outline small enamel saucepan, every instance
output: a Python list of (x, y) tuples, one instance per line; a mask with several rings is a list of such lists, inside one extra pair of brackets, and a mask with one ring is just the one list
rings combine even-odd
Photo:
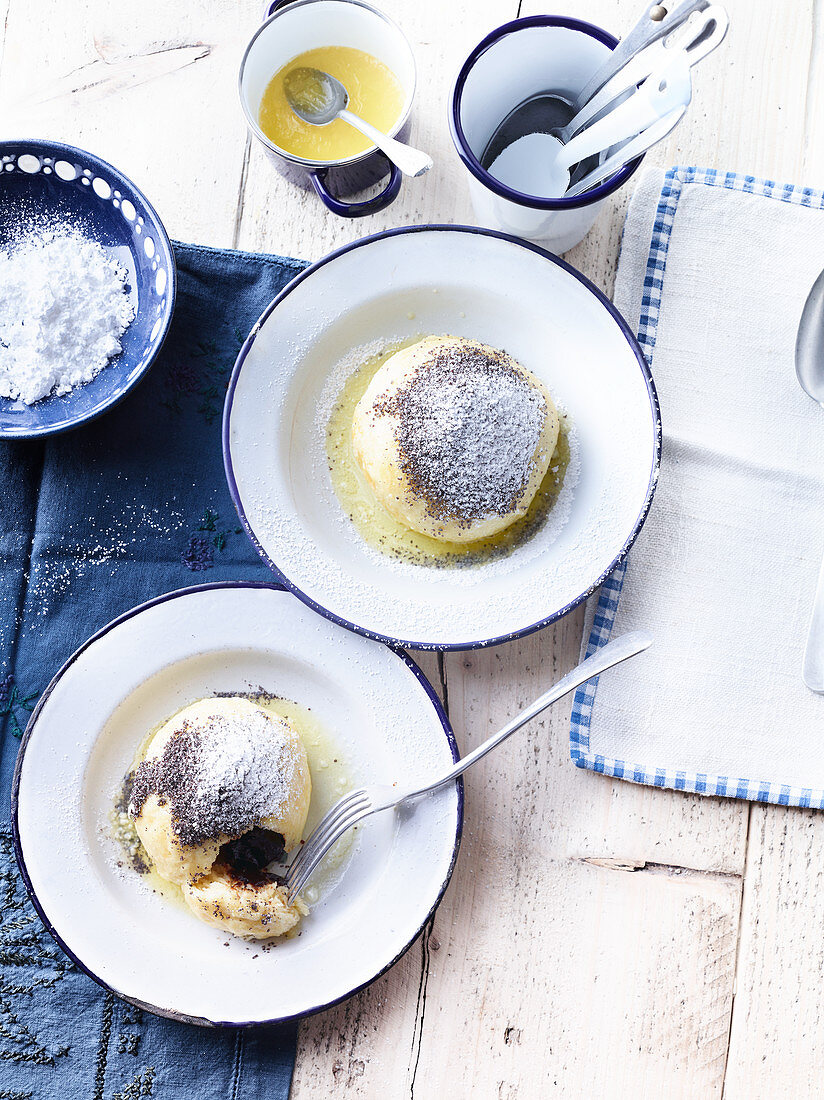
[[(330, 211), (347, 219), (373, 214), (389, 206), (399, 194), (403, 172), (375, 147), (339, 161), (315, 161), (300, 157), (278, 147), (263, 133), (258, 122), (259, 107), (265, 89), (277, 71), (304, 52), (332, 43), (362, 50), (383, 62), (400, 82), (405, 97), (403, 108), (389, 136), (403, 141), (408, 137), (410, 116), (416, 82), (416, 69), (411, 47), (399, 27), (388, 16), (360, 0), (273, 0), (264, 23), (258, 28), (247, 47), (239, 71), (239, 94), (249, 130), (262, 146), (277, 170), (294, 184), (305, 189), (312, 188)], [(351, 201), (350, 197), (378, 183), (389, 173), (381, 192), (365, 200)]]

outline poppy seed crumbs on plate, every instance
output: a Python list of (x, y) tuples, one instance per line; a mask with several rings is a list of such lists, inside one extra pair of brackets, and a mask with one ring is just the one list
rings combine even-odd
[(514, 509), (531, 476), (547, 410), (543, 394), (505, 353), (485, 347), (450, 346), (436, 349), (395, 394), (373, 404), (373, 414), (397, 417), (394, 433), (399, 452), (401, 469), (412, 491), (426, 502), (427, 513), (433, 518), (465, 525), (494, 515), (505, 516)]
[(159, 757), (145, 760), (133, 772), (129, 814), (139, 816), (148, 797), (154, 793), (161, 804), (169, 804), (173, 829), (183, 847), (196, 847), (207, 841), (228, 837), (233, 839), (283, 811), (294, 781), (295, 761), (281, 726), (261, 711), (250, 716), (232, 717), (216, 714), (195, 726), (184, 720), (168, 741)]

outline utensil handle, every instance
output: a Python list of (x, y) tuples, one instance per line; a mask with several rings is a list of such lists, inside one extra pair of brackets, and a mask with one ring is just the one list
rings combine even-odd
[(389, 178), (384, 189), (370, 199), (356, 202), (348, 202), (338, 198), (329, 191), (326, 185), (326, 180), (328, 169), (322, 168), (309, 170), (310, 180), (315, 191), (323, 203), (330, 211), (339, 216), (349, 218), (361, 217), (377, 213), (392, 203), (399, 193), (402, 179), (401, 170), (389, 160)]
[(568, 169), (595, 154), (600, 153), (625, 140), (632, 138), (661, 119), (682, 102), (689, 99), (690, 84), (689, 63), (682, 49), (668, 59), (647, 77), (638, 89), (605, 116), (571, 139), (558, 153), (559, 163)]
[(565, 129), (570, 138), (593, 120), (618, 97), (631, 90), (650, 75), (674, 50), (682, 49), (686, 51), (690, 67), (695, 65), (720, 44), (727, 32), (729, 21), (725, 10), (717, 5), (710, 5), (695, 19), (690, 18), (664, 38), (645, 47), (636, 54), (585, 104)]
[(566, 191), (564, 197), (575, 197), (596, 186), (618, 171), (623, 166), (643, 154), (654, 145), (665, 138), (682, 118), (686, 111), (686, 107), (679, 107), (638, 135), (623, 143), (618, 150), (581, 179), (572, 184)]
[(647, 649), (653, 640), (647, 632), (637, 631), (620, 636), (599, 649), (575, 668), (504, 727), (485, 742), (460, 760), (442, 777), (429, 785), (407, 794), (400, 801), (413, 798), (434, 790), (453, 781), (475, 763), (485, 756), (521, 727), (541, 713), (554, 702), (611, 667)]
[(403, 143), (385, 134), (358, 116), (345, 109), (340, 111), (338, 116), (366, 136), (394, 162), (404, 174), (416, 177), (424, 174), (433, 166), (433, 160), (429, 155)]
[(263, 20), (264, 22), (274, 14), (275, 12), (293, 2), (293, 0), (271, 0), (271, 2), (264, 5), (264, 9)]
[(820, 694), (824, 694), (824, 562), (823, 560), (814, 599), (812, 614), (803, 662), (802, 675), (804, 682), (809, 689)]
[(605, 63), (594, 75), (577, 97), (573, 104), (573, 113), (577, 114), (583, 106), (627, 61), (635, 53), (646, 46), (668, 35), (679, 26), (695, 11), (702, 11), (710, 5), (710, 0), (684, 0), (666, 15), (661, 20), (652, 20), (651, 13), (661, 5), (647, 3), (640, 18), (631, 30), (619, 42)]

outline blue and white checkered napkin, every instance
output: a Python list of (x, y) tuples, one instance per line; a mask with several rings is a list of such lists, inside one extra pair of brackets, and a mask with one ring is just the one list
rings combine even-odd
[(578, 692), (572, 710), (571, 753), (578, 766), (650, 785), (785, 804), (824, 808), (824, 699), (805, 688), (799, 671), (824, 543), (824, 412), (801, 391), (794, 372), (794, 344), (805, 296), (824, 264), (824, 195), (820, 192), (718, 171), (677, 168), (647, 172), (633, 197), (627, 219), (615, 291), (615, 303), (637, 332), (659, 390), (664, 428), (664, 451), (660, 481), (651, 513), (625, 567), (619, 568), (590, 603), (583, 647), (589, 653), (615, 633), (648, 627), (656, 641), (646, 657), (624, 664)]

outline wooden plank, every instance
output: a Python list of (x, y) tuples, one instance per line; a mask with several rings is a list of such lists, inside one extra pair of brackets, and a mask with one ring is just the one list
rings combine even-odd
[(5, 41), (8, 18), (11, 0), (5, 0), (0, 6), (0, 34), (0, 76), (2, 75)]
[(813, 4), (813, 21), (808, 72), (803, 151), (803, 181), (814, 187), (821, 188), (824, 184), (824, 148), (821, 141), (821, 136), (824, 131), (824, 98), (821, 93), (824, 89), (824, 10), (819, 4)]
[(5, 25), (5, 46), (0, 82), (3, 136), (49, 138), (78, 145), (104, 158), (128, 175), (156, 207), (171, 236), (204, 244), (231, 245), (234, 234), (246, 132), (235, 89), (236, 72), (243, 45), (255, 26), (260, 9), (257, 0), (229, 4), (203, 0), (172, 6), (160, 0), (146, 0), (137, 16), (104, 0), (91, 0), (67, 17), (68, 8), (54, 0), (31, 4), (12, 1)]
[[(540, 1096), (551, 1084), (558, 1095), (720, 1095), (732, 997), (746, 810), (729, 804), (643, 788), (577, 772), (568, 758), (569, 701), (565, 702), (467, 775), (467, 816), (462, 856), (434, 927), (443, 950), (430, 957), (428, 988), (429, 1022), (424, 1028), (418, 1076), (419, 1096), (438, 1095), (453, 1075), (461, 1081), (461, 1096)], [(467, 749), (480, 741), (575, 662), (581, 618), (572, 615), (553, 629), (491, 651), (446, 657), (449, 711)], [(506, 1042), (509, 1028), (519, 1032), (519, 1043)]]
[(820, 855), (824, 841), (824, 818), (820, 812), (754, 805), (751, 819), (742, 914), (737, 981), (724, 1095), (725, 1100), (750, 1100), (780, 1096), (813, 1097), (821, 1093), (821, 1067), (824, 1056), (824, 1020), (821, 1009), (821, 990), (824, 983), (824, 872)]

